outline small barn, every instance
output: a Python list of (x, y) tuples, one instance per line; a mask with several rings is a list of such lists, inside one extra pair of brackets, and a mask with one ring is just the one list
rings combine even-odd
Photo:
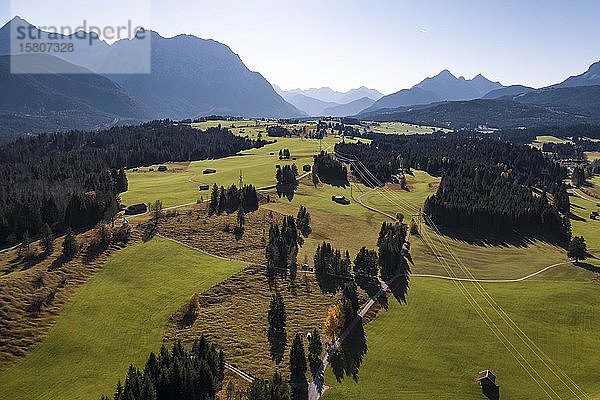
[(311, 165), (307, 164), (303, 166), (303, 171), (306, 172), (310, 172), (312, 169)]
[(489, 370), (486, 370), (479, 372), (477, 380), (478, 382), (481, 386), (496, 386), (496, 376)]
[(346, 199), (345, 196), (338, 195), (334, 195), (333, 197), (332, 195), (332, 201), (333, 201), (339, 204), (345, 205), (349, 205), (350, 204), (350, 200)]
[(200, 184), (198, 188), (199, 190), (200, 191), (206, 191), (210, 189), (210, 186), (207, 184), (201, 184), (201, 186)]
[(217, 169), (207, 168), (203, 170), (203, 174), (213, 174), (217, 172), (216, 170)]
[(126, 208), (124, 213), (126, 214), (124, 215), (137, 215), (146, 213), (148, 209), (147, 205), (143, 203), (132, 205), (131, 205)]
[(163, 165), (159, 166), (157, 170), (160, 172), (164, 172), (168, 170), (167, 166)]

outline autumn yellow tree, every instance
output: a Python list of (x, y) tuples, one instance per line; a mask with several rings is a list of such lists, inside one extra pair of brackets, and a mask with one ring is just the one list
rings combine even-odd
[(344, 311), (341, 303), (338, 302), (329, 308), (323, 326), (323, 331), (326, 337), (334, 341), (340, 335), (345, 323), (344, 318)]

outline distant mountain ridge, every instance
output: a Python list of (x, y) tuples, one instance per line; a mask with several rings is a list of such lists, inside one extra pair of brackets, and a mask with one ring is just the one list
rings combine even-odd
[[(164, 38), (155, 32), (147, 31), (151, 42), (151, 52), (144, 54), (139, 39), (122, 39), (110, 45), (100, 40), (93, 34), (79, 32), (78, 37), (70, 36), (62, 38), (73, 42), (82, 41), (75, 52), (53, 54), (67, 62), (87, 68), (86, 75), (106, 71), (137, 71), (136, 67), (140, 62), (140, 56), (147, 55), (151, 62), (151, 72), (146, 74), (140, 73), (130, 74), (118, 73), (104, 74), (106, 87), (115, 83), (147, 112), (139, 115), (140, 119), (168, 118), (175, 119), (192, 118), (213, 114), (247, 117), (292, 118), (306, 115), (279, 96), (262, 75), (247, 68), (239, 57), (228, 46), (212, 40), (207, 40), (188, 35), (181, 35), (171, 38)], [(49, 33), (40, 31), (21, 18), (16, 17), (0, 29), (0, 54), (7, 55), (11, 54), (10, 35), (19, 27), (32, 29), (44, 39)]]
[[(47, 54), (26, 54), (11, 56), (0, 56), (0, 117), (2, 128), (10, 133), (26, 133), (37, 134), (50, 131), (78, 129), (92, 130), (104, 128), (117, 124), (139, 122), (151, 116), (149, 110), (132, 98), (118, 85), (106, 78)], [(18, 70), (19, 65), (26, 65), (28, 70), (35, 68), (44, 68), (45, 74), (19, 74), (11, 73), (11, 60), (13, 68)], [(72, 71), (65, 75), (64, 71)]]
[(361, 118), (379, 121), (398, 121), (442, 127), (475, 129), (482, 125), (495, 128), (510, 128), (534, 126), (561, 126), (585, 123), (590, 124), (600, 124), (600, 86), (579, 86), (562, 88), (550, 87), (512, 95), (508, 95), (494, 99), (477, 99), (466, 101), (454, 101), (434, 103), (425, 105), (376, 110), (370, 113), (362, 113)]
[(579, 75), (569, 77), (564, 81), (550, 87), (560, 88), (582, 86), (589, 86), (600, 85), (600, 61), (594, 63), (589, 67), (587, 71)]
[(300, 89), (284, 90), (276, 85), (273, 85), (276, 91), (285, 98), (298, 94), (313, 98), (328, 103), (346, 104), (364, 97), (370, 98), (376, 101), (384, 95), (378, 91), (363, 86), (344, 92), (336, 91), (328, 87), (315, 88), (305, 89), (307, 90)]
[(337, 117), (343, 117), (356, 115), (358, 113), (362, 110), (371, 106), (375, 101), (368, 97), (363, 97), (363, 98), (355, 100), (349, 103), (332, 106), (323, 110), (322, 114), (326, 116)]
[(390, 95), (384, 96), (363, 112), (368, 113), (380, 109), (403, 107), (407, 106), (428, 104), (443, 101), (470, 100), (482, 97), (493, 90), (505, 87), (498, 82), (492, 82), (480, 74), (469, 80), (462, 77), (457, 78), (449, 70), (444, 70), (432, 77), (427, 78), (409, 89), (404, 89)]
[[(296, 89), (285, 91), (276, 85), (273, 85), (274, 89), (287, 101), (310, 116), (330, 116), (334, 117), (343, 116), (350, 116), (355, 114), (372, 104), (384, 95), (374, 89), (370, 89), (364, 86), (344, 92), (338, 92), (328, 87), (316, 88), (304, 90)], [(363, 104), (364, 108), (358, 108)]]

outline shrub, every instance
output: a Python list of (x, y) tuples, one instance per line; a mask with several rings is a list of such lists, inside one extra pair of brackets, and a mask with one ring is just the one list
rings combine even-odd
[(38, 317), (41, 312), (42, 307), (46, 301), (46, 297), (41, 295), (35, 295), (29, 304), (27, 308), (27, 311), (32, 315)]

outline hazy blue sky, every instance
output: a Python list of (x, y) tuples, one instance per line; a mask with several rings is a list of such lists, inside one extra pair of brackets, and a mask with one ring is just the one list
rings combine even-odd
[[(585, 71), (590, 64), (600, 59), (600, 1), (554, 0), (477, 1), (455, 0), (426, 1), (376, 0), (370, 2), (353, 0), (252, 1), (224, 0), (219, 1), (187, 0), (154, 1), (146, 0), (125, 1), (107, 0), (93, 3), (70, 0), (55, 2), (36, 0), (13, 0), (12, 9), (2, 0), (0, 15), (2, 25), (16, 12), (35, 25), (52, 24), (79, 24), (83, 18), (96, 24), (113, 24), (116, 18), (131, 17), (165, 36), (187, 33), (223, 42), (239, 55), (249, 68), (260, 72), (270, 81), (285, 88), (330, 86), (339, 90), (365, 85), (387, 93), (411, 86), (424, 78), (447, 68), (456, 75), (470, 78), (480, 72), (489, 78), (507, 84), (520, 83), (537, 87), (561, 81), (568, 76)], [(127, 9), (116, 7), (121, 3), (128, 3)]]

